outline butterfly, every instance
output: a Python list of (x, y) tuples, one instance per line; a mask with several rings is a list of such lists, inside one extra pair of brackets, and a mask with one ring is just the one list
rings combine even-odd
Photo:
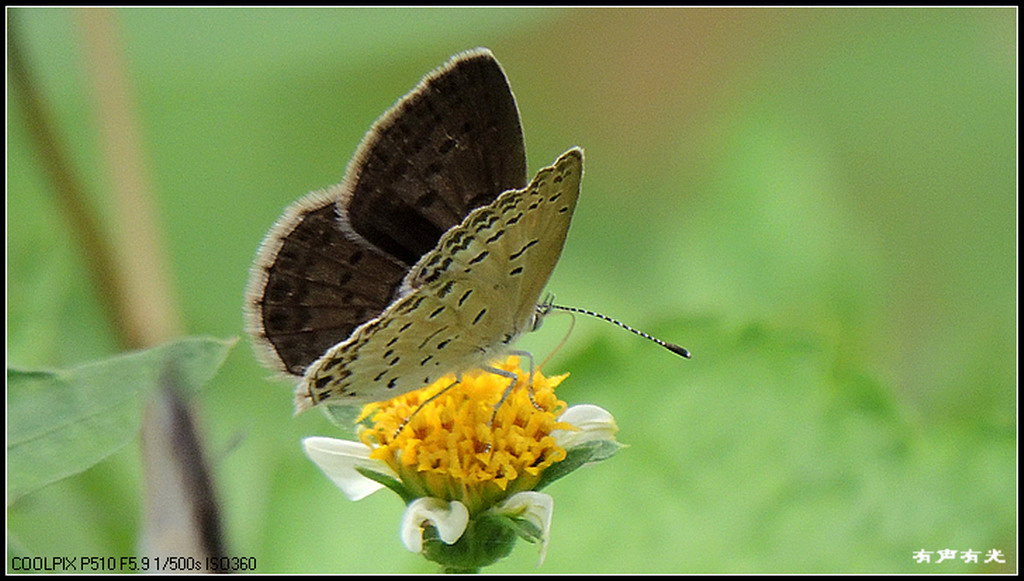
[(297, 413), (323, 403), (352, 404), (382, 401), (429, 384), (447, 375), (482, 367), (506, 351), (520, 335), (535, 328), (552, 305), (539, 299), (562, 251), (580, 192), (583, 158), (580, 148), (571, 148), (527, 183), (525, 148), (517, 105), (503, 70), (489, 49), (476, 49), (456, 55), (425, 78), (378, 119), (360, 144), (341, 184), (308, 194), (287, 208), (260, 245), (247, 288), (246, 325), (267, 365), (301, 379), (295, 393)]

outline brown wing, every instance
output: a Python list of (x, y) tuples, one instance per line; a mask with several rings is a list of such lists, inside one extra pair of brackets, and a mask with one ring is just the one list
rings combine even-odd
[(316, 192), (306, 196), (291, 206), (269, 232), (262, 245), (251, 273), (247, 297), (247, 329), (262, 350), (258, 351), (268, 366), (300, 377), (309, 364), (321, 357), (327, 349), (347, 338), (358, 325), (377, 315), (392, 302), (394, 292), (408, 269), (387, 255), (357, 243), (344, 234), (337, 220), (335, 199), (322, 192)]
[(522, 130), (517, 106), (503, 70), (488, 49), (476, 49), (456, 56), (429, 75), (379, 119), (370, 130), (350, 164), (340, 196), (343, 220), (368, 243), (410, 266), (435, 247), (442, 234), (465, 218), (473, 209), (488, 204), (504, 191), (521, 188), (526, 184), (526, 164)]

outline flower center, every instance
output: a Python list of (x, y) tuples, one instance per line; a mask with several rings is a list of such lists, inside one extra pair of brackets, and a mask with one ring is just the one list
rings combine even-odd
[(566, 406), (554, 395), (554, 389), (567, 375), (548, 378), (538, 371), (532, 378), (520, 368), (518, 357), (513, 356), (493, 367), (514, 373), (519, 378), (504, 403), (494, 410), (512, 380), (494, 372), (479, 370), (464, 374), (457, 384), (454, 376), (447, 376), (426, 387), (383, 402), (369, 404), (363, 409), (362, 418), (370, 418), (371, 425), (360, 432), (360, 441), (372, 448), (371, 457), (384, 461), (398, 473), (404, 484), (419, 495), (461, 501), (473, 514), (519, 491), (532, 489), (546, 467), (565, 459), (566, 453), (550, 434), (555, 429), (575, 429), (556, 419)]

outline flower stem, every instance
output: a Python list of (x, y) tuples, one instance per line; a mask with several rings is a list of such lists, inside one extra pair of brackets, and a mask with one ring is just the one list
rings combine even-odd
[(462, 568), (454, 566), (445, 566), (443, 565), (439, 567), (441, 573), (446, 574), (478, 574), (481, 570), (478, 568)]

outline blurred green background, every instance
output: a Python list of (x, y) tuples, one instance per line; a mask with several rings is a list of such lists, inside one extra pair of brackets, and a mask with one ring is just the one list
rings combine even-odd
[[(595, 403), (616, 414), (627, 450), (550, 487), (556, 506), (547, 561), (538, 571), (535, 548), (523, 543), (491, 572), (964, 572), (1016, 570), (1016, 9), (138, 9), (117, 11), (176, 298), (189, 334), (242, 335), (242, 293), (258, 242), (286, 205), (306, 192), (340, 182), (349, 157), (375, 118), (451, 54), (477, 46), (490, 47), (506, 69), (522, 113), (531, 172), (575, 144), (586, 149), (585, 185), (566, 248), (549, 288), (560, 302), (602, 311), (689, 348), (696, 356), (687, 362), (603, 323), (583, 319), (546, 371), (573, 373), (559, 393), (570, 403)], [(340, 434), (319, 413), (292, 418), (290, 385), (271, 379), (243, 343), (198, 401), (233, 554), (257, 557), (260, 572), (417, 572), (434, 568), (402, 547), (398, 535), (401, 502), (386, 490), (358, 503), (348, 502), (300, 451), (301, 436)], [(23, 109), (8, 99), (8, 365), (57, 368), (108, 356), (116, 349), (80, 253), (27, 138)], [(31, 555), (133, 555), (141, 513), (139, 450), (132, 446), (93, 468), (22, 499), (7, 509), (9, 542)], [(113, 229), (82, 58), (80, 25), (72, 9), (24, 9), (18, 16), (26, 57), (53, 109), (60, 132), (107, 228)], [(911, 554), (916, 550), (1003, 551), (1005, 564), (915, 563)], [(543, 357), (563, 336), (569, 320), (559, 316), (519, 344)]]

